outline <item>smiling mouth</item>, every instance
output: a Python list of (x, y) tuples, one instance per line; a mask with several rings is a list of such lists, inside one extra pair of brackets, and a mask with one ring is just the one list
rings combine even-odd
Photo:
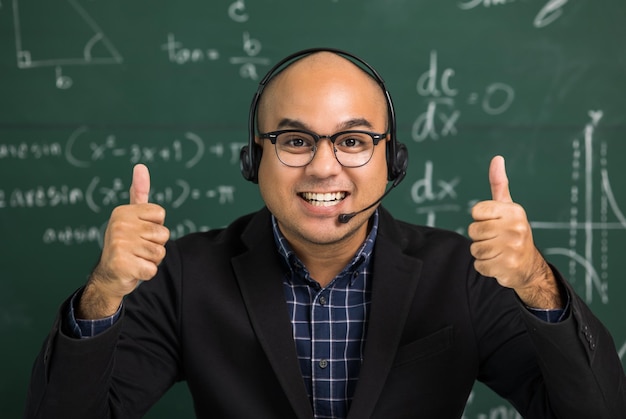
[(310, 204), (314, 206), (325, 206), (323, 207), (333, 206), (339, 204), (347, 196), (346, 192), (324, 193), (319, 193), (305, 192), (300, 194), (301, 197)]

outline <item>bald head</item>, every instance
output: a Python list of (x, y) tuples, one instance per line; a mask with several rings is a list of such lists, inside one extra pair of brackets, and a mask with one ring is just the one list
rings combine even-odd
[(289, 64), (271, 79), (266, 86), (260, 99), (258, 109), (257, 123), (259, 132), (265, 132), (279, 128), (268, 125), (268, 115), (272, 114), (279, 102), (289, 101), (291, 96), (298, 92), (309, 89), (331, 92), (340, 90), (348, 93), (352, 91), (372, 104), (379, 106), (386, 122), (387, 114), (387, 107), (385, 95), (378, 82), (371, 74), (348, 59), (336, 53), (327, 51), (321, 51), (303, 57)]

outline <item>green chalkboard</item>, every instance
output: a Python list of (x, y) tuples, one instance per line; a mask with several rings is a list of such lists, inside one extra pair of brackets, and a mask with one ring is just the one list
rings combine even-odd
[[(104, 225), (113, 206), (126, 202), (132, 166), (140, 161), (151, 168), (154, 190), (151, 198), (168, 209), (167, 223), (174, 237), (193, 231), (224, 226), (235, 217), (261, 207), (256, 187), (242, 179), (238, 168), (239, 149), (247, 140), (246, 123), (249, 104), (261, 76), (279, 59), (296, 50), (317, 46), (331, 46), (355, 53), (373, 65), (384, 77), (396, 105), (399, 139), (410, 148), (410, 167), (406, 178), (384, 203), (401, 219), (465, 232), (470, 219), (468, 210), (475, 201), (488, 198), (487, 166), (492, 154), (505, 155), (514, 199), (526, 207), (539, 247), (566, 276), (613, 333), (622, 358), (626, 350), (626, 257), (626, 31), (626, 3), (622, 0), (585, 1), (523, 0), (267, 0), (181, 1), (61, 0), (57, 1), (7, 0), (0, 2), (0, 342), (0, 409), (5, 417), (20, 417), (32, 362), (62, 300), (82, 284), (98, 257)], [(468, 402), (466, 419), (516, 418), (513, 408), (479, 385)], [(149, 413), (150, 418), (192, 417), (192, 406), (184, 385), (178, 385)]]

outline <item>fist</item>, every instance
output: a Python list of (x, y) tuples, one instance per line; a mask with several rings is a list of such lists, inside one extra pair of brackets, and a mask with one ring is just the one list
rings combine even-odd
[(468, 233), (473, 242), (470, 249), (475, 259), (475, 269), (484, 276), (494, 277), (503, 286), (516, 289), (523, 289), (530, 284), (538, 271), (542, 271), (545, 262), (533, 243), (532, 232), (524, 209), (519, 205), (513, 202), (509, 189), (509, 184), (505, 168), (504, 160), (501, 156), (497, 156), (492, 159), (489, 170), (489, 180), (491, 188), (492, 199), (480, 202), (473, 207), (472, 214), (474, 221), (468, 228)]
[(133, 172), (132, 183), (130, 189), (130, 201), (128, 205), (123, 205), (114, 209), (105, 232), (103, 251), (99, 262), (92, 274), (91, 281), (111, 298), (121, 298), (134, 290), (140, 280), (149, 280), (156, 274), (158, 266), (165, 255), (165, 244), (169, 237), (169, 230), (164, 226), (165, 210), (160, 206), (148, 202), (150, 187), (150, 179), (147, 167), (143, 165), (135, 165)]

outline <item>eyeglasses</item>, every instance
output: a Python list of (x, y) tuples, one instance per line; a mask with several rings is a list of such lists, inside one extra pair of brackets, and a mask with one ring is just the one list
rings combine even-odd
[(288, 167), (304, 167), (312, 161), (318, 148), (318, 142), (323, 138), (328, 138), (333, 145), (333, 151), (336, 159), (342, 166), (351, 168), (363, 166), (368, 163), (373, 155), (374, 147), (388, 134), (379, 134), (371, 132), (358, 130), (342, 131), (329, 136), (302, 130), (288, 129), (259, 134), (260, 139), (268, 139), (274, 144), (278, 159)]

